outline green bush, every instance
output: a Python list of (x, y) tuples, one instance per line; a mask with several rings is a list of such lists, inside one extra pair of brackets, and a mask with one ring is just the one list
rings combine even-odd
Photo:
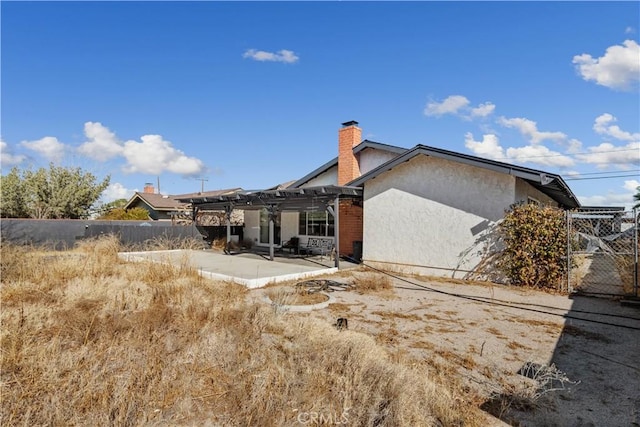
[(125, 210), (124, 208), (117, 207), (110, 210), (106, 213), (98, 218), (102, 220), (146, 220), (150, 219), (149, 216), (148, 211), (141, 207), (137, 207)]
[(507, 276), (512, 284), (523, 286), (560, 290), (567, 273), (567, 240), (566, 217), (562, 210), (549, 207), (542, 207), (532, 204), (513, 205), (507, 213), (499, 229), (504, 242), (505, 248), (500, 257), (499, 267)]

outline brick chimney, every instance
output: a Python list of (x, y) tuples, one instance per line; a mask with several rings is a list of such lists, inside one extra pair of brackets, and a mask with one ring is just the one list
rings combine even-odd
[[(359, 162), (353, 153), (353, 148), (361, 143), (362, 131), (358, 126), (358, 122), (354, 121), (342, 123), (342, 127), (339, 131), (338, 164), (338, 185), (344, 185), (360, 176)], [(363, 207), (354, 205), (350, 200), (341, 200), (338, 207), (340, 221), (339, 223), (340, 255), (352, 255), (355, 251), (353, 250), (355, 241), (363, 242)]]
[(359, 122), (353, 121), (342, 123), (342, 127), (339, 131), (338, 156), (338, 185), (343, 185), (360, 176), (359, 164), (353, 153), (353, 147), (357, 146), (361, 141), (362, 135), (362, 130), (357, 126)]
[(152, 183), (145, 183), (143, 193), (148, 194), (155, 194), (155, 189)]

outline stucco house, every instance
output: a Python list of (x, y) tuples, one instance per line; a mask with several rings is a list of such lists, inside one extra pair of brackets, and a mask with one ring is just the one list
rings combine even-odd
[(473, 272), (493, 249), (493, 232), (498, 221), (502, 219), (506, 210), (515, 203), (533, 203), (569, 209), (578, 208), (579, 202), (561, 177), (554, 174), (421, 145), (419, 145), (351, 181), (349, 185), (363, 187), (364, 220), (363, 229), (364, 252), (363, 259), (371, 265), (393, 270), (454, 277), (466, 277), (468, 273)]
[[(362, 139), (362, 132), (356, 121), (344, 122), (338, 132), (338, 155), (293, 183), (253, 193), (239, 193), (233, 197), (180, 199), (196, 205), (230, 209), (243, 203), (247, 205), (257, 202), (266, 207), (255, 206), (245, 212), (244, 238), (252, 240), (256, 246), (277, 246), (296, 236), (303, 247), (310, 238), (335, 239), (339, 254), (345, 256), (362, 255), (362, 262), (389, 270), (460, 277), (475, 269), (489, 249), (491, 232), (510, 206), (519, 202), (540, 204), (572, 209), (581, 206), (560, 175), (422, 145), (409, 149)], [(335, 195), (335, 200), (321, 196), (325, 193)]]
[[(578, 207), (579, 202), (562, 178), (555, 174), (422, 145), (409, 149), (362, 139), (362, 131), (354, 120), (343, 124), (338, 133), (338, 156), (288, 186), (292, 189), (328, 185), (362, 187), (363, 193), (362, 202), (352, 199), (340, 205), (340, 255), (353, 255), (354, 243), (362, 242), (362, 261), (387, 269), (446, 275), (472, 270), (480, 261), (483, 238), (512, 204), (520, 202), (536, 203), (570, 209)], [(297, 235), (303, 242), (311, 236), (334, 237), (333, 217), (326, 212), (309, 210), (305, 212), (282, 211), (277, 222), (276, 245)], [(265, 211), (245, 212), (245, 238), (253, 239), (257, 245), (266, 245), (268, 241), (268, 216)]]

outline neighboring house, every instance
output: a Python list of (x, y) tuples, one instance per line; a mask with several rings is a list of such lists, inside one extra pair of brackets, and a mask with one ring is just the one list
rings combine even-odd
[(149, 217), (153, 220), (171, 220), (173, 215), (181, 211), (188, 209), (188, 204), (182, 203), (178, 201), (171, 196), (156, 193), (152, 184), (146, 183), (143, 192), (135, 192), (131, 199), (127, 203), (124, 207), (125, 210), (135, 208), (143, 208), (149, 212)]
[[(142, 208), (148, 211), (151, 219), (156, 220), (173, 220), (181, 215), (188, 215), (191, 211), (191, 206), (187, 203), (178, 202), (178, 198), (201, 197), (214, 197), (222, 195), (232, 194), (242, 190), (241, 188), (236, 188), (185, 194), (177, 195), (163, 195), (156, 192), (152, 184), (146, 183), (143, 192), (136, 192), (123, 208), (126, 209), (137, 208)], [(215, 222), (216, 213), (212, 213), (209, 222)], [(240, 223), (234, 225), (239, 225), (243, 222), (241, 218)], [(207, 225), (221, 225), (212, 223)], [(241, 213), (234, 217), (241, 216)]]

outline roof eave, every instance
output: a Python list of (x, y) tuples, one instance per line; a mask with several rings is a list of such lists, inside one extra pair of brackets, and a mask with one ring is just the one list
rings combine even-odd
[(297, 188), (302, 185), (322, 174), (338, 164), (338, 157), (337, 157), (317, 168), (308, 174), (291, 184), (288, 188)]
[[(577, 198), (560, 176), (542, 171), (477, 157), (421, 145), (417, 145), (396, 157), (346, 184), (350, 186), (362, 186), (369, 180), (401, 164), (410, 160), (420, 154), (457, 162), (519, 177), (537, 186), (539, 190), (543, 192), (560, 204), (568, 208), (578, 208), (580, 204)], [(559, 189), (555, 193), (548, 185), (558, 182)]]

